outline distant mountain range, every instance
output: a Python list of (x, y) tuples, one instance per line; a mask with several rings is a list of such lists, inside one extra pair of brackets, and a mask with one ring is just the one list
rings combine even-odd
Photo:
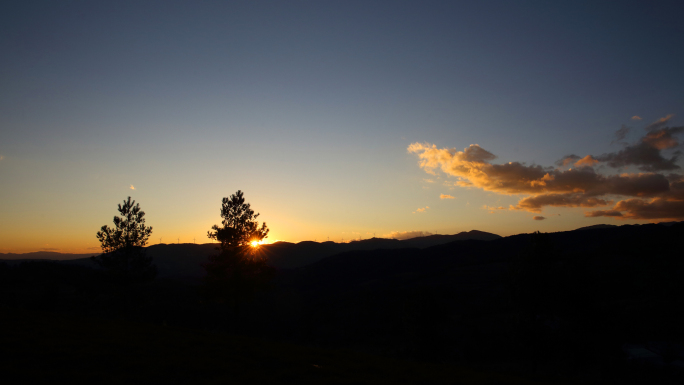
[[(478, 290), (494, 283), (500, 284), (504, 273), (513, 259), (530, 249), (534, 234), (519, 234), (486, 241), (473, 239), (450, 242), (421, 249), (383, 250), (356, 250), (335, 255), (307, 265), (297, 271), (295, 281), (301, 282), (305, 290), (322, 294), (332, 291), (346, 291), (352, 289), (424, 285), (429, 286), (441, 285), (466, 287), (470, 290)], [(684, 222), (670, 222), (661, 224), (627, 225), (618, 226), (608, 225), (597, 225), (564, 232), (548, 233), (549, 253), (559, 256), (573, 256), (577, 258), (590, 258), (593, 269), (600, 270), (623, 269), (625, 265), (633, 264), (634, 259), (647, 262), (652, 257), (680, 253), (680, 241), (684, 235)]]
[[(318, 271), (309, 281), (324, 286), (335, 283), (338, 277), (343, 277), (346, 285), (366, 279), (398, 273), (407, 274), (421, 270), (438, 270), (447, 267), (504, 262), (530, 243), (530, 234), (521, 234), (505, 237), (490, 233), (473, 230), (453, 235), (434, 235), (403, 240), (374, 238), (346, 243), (304, 241), (299, 243), (279, 242), (261, 246), (260, 250), (272, 266), (281, 269), (296, 269), (304, 267), (310, 272)], [(642, 239), (651, 239), (664, 230), (682, 222), (671, 222), (660, 224), (634, 225), (595, 225), (564, 232), (550, 233), (555, 247), (566, 253), (587, 253), (602, 249), (608, 250)], [(157, 267), (159, 278), (173, 278), (196, 279), (204, 275), (202, 264), (206, 263), (210, 255), (216, 253), (216, 244), (161, 244), (147, 247), (147, 255), (152, 257)], [(63, 254), (51, 252), (38, 252), (23, 254), (0, 254), (0, 259), (12, 264), (28, 260), (50, 259), (72, 264), (95, 267), (89, 257), (94, 254)]]
[[(450, 235), (433, 235), (402, 240), (378, 238), (374, 238), (346, 243), (304, 241), (299, 243), (279, 242), (260, 246), (260, 250), (272, 266), (282, 269), (291, 269), (301, 267), (315, 262), (327, 257), (345, 252), (384, 249), (424, 248), (456, 241), (467, 240), (493, 240), (502, 238), (498, 235), (476, 230)], [(147, 255), (152, 257), (157, 266), (159, 278), (194, 278), (201, 277), (205, 272), (201, 265), (207, 261), (208, 257), (216, 252), (217, 244), (160, 244), (147, 247)], [(43, 251), (21, 254), (6, 254), (0, 253), (0, 260), (11, 261), (15, 263), (28, 260), (57, 260), (67, 263), (95, 267), (89, 257), (100, 253), (84, 254), (71, 254)]]

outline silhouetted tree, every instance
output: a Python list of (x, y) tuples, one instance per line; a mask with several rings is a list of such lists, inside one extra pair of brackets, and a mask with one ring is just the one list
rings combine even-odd
[(221, 215), (223, 219), (222, 226), (214, 225), (212, 231), (208, 231), (208, 238), (219, 241), (221, 250), (240, 248), (247, 250), (251, 243), (260, 241), (267, 237), (269, 230), (264, 222), (260, 228), (256, 219), (261, 214), (257, 213), (250, 209), (250, 204), (245, 202), (244, 193), (239, 190), (228, 198), (223, 198), (222, 202)]
[(152, 280), (156, 275), (156, 267), (152, 263), (152, 258), (145, 255), (144, 247), (152, 232), (152, 226), (145, 226), (145, 214), (130, 196), (123, 203), (118, 205), (118, 210), (122, 217), (115, 216), (113, 220), (115, 227), (111, 228), (105, 225), (97, 233), (97, 237), (101, 244), (102, 254), (96, 257), (91, 259), (108, 272), (117, 284), (125, 284)]
[(222, 226), (214, 225), (212, 231), (208, 231), (208, 237), (220, 242), (218, 255), (211, 256), (208, 263), (203, 266), (207, 272), (204, 289), (207, 296), (220, 301), (232, 301), (236, 314), (239, 313), (240, 303), (267, 285), (274, 274), (274, 269), (267, 265), (266, 261), (258, 251), (257, 243), (267, 237), (269, 230), (264, 222), (260, 227), (256, 219), (259, 215), (250, 209), (250, 204), (246, 203), (243, 192), (239, 190), (228, 198), (223, 198), (221, 212)]

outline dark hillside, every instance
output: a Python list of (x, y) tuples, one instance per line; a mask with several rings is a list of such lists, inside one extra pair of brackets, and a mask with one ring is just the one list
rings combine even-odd
[[(547, 234), (523, 234), (490, 240), (462, 240), (424, 248), (353, 250), (324, 258), (298, 269), (280, 269), (269, 290), (258, 294), (243, 306), (239, 315), (227, 305), (206, 300), (201, 294), (197, 280), (160, 278), (149, 284), (132, 286), (124, 291), (108, 282), (104, 274), (85, 265), (41, 261), (0, 264), (0, 306), (104, 320), (122, 320), (231, 333), (308, 346), (348, 349), (390, 357), (436, 363), (445, 362), (495, 372), (516, 373), (523, 376), (548, 374), (559, 381), (594, 380), (598, 383), (681, 383), (680, 375), (684, 369), (684, 320), (679, 309), (684, 308), (684, 262), (680, 247), (684, 234), (684, 224), (680, 224), (602, 227)], [(148, 250), (166, 254), (156, 262), (170, 261), (168, 266), (184, 266), (186, 272), (201, 271), (197, 259), (201, 252), (210, 253), (213, 245), (160, 245)], [(336, 244), (308, 242), (303, 244), (272, 244), (273, 255), (299, 250), (335, 250)]]

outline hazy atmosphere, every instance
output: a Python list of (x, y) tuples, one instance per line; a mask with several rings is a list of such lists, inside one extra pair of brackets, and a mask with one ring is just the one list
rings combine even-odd
[(220, 218), (221, 199), (240, 189), (271, 230), (266, 241), (345, 241), (375, 237), (403, 238), (426, 234), (454, 234), (475, 229), (504, 236), (533, 231), (554, 232), (602, 223), (623, 224), (684, 220), (684, 184), (679, 156), (684, 125), (683, 27), (681, 2), (428, 2), (379, 1), (309, 2), (190, 2), (168, 1), (66, 2), (4, 1), (0, 7), (0, 196), (0, 253), (47, 251), (85, 253), (101, 251), (95, 233), (117, 213), (115, 206), (129, 195), (142, 207), (154, 231), (149, 243), (208, 243), (207, 232)]

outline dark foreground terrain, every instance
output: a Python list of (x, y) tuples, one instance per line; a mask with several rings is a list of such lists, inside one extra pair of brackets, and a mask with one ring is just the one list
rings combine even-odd
[[(138, 381), (168, 383), (170, 379), (186, 382), (196, 378), (208, 383), (236, 377), (241, 384), (263, 376), (261, 382), (374, 383), (516, 383), (522, 379), (558, 383), (681, 383), (684, 366), (684, 319), (680, 313), (684, 302), (684, 263), (680, 241), (684, 238), (684, 223), (593, 228), (550, 234), (525, 234), (488, 240), (462, 240), (424, 248), (350, 250), (295, 269), (280, 269), (270, 288), (250, 300), (236, 313), (232, 307), (203, 299), (196, 280), (164, 278), (123, 291), (109, 284), (104, 273), (85, 265), (43, 261), (0, 264), (0, 303), (2, 314), (2, 354), (11, 358), (3, 362), (4, 373), (31, 375), (48, 381), (52, 372), (81, 379), (116, 383)], [(415, 368), (413, 374), (402, 374), (403, 368)]]
[(188, 329), (122, 321), (77, 318), (50, 313), (3, 309), (0, 321), (4, 333), (0, 350), (5, 358), (0, 362), (3, 383), (11, 384), (28, 383), (35, 384), (74, 383), (95, 384), (355, 384), (449, 384), (457, 383), (480, 384), (551, 384), (546, 381), (532, 381), (510, 375), (480, 372), (445, 364), (414, 362), (370, 355), (347, 350), (333, 350), (279, 343), (261, 339)]

